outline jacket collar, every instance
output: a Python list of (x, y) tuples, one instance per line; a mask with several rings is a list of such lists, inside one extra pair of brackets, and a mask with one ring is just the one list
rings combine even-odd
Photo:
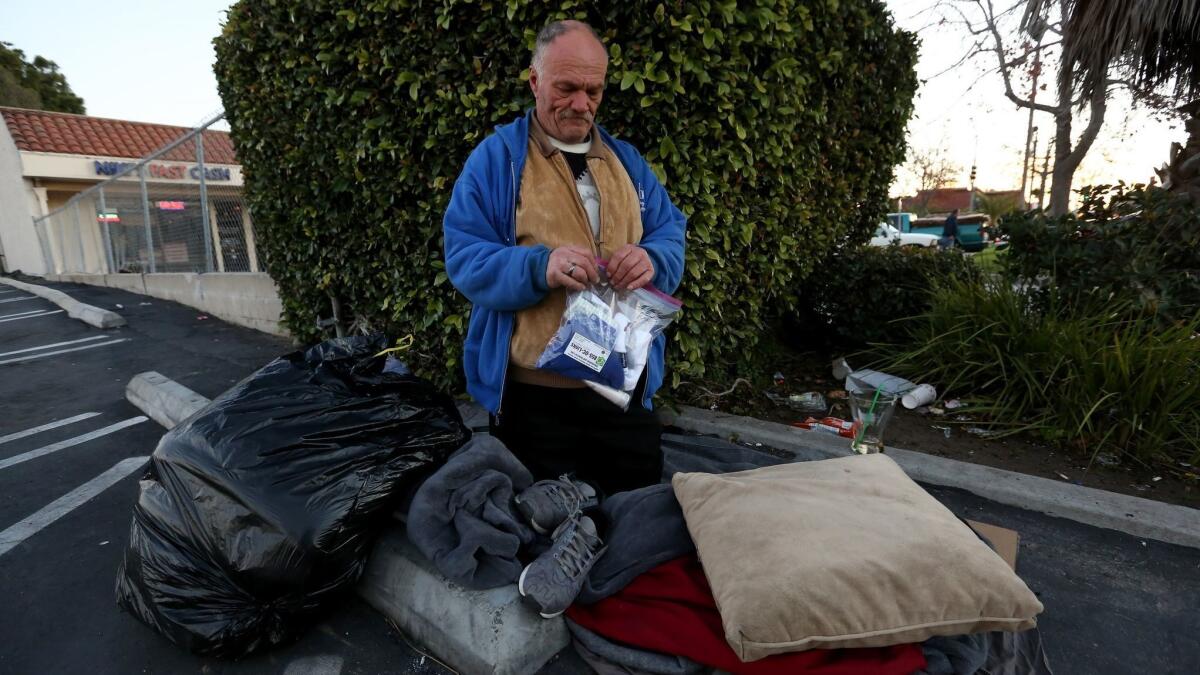
[[(523, 171), (529, 145), (530, 123), (534, 111), (531, 107), (524, 115), (518, 117), (509, 123), (495, 126), (495, 131), (504, 145), (513, 164), (516, 177), (520, 177)], [(620, 143), (598, 124), (593, 125), (594, 140), (601, 140), (616, 156), (630, 174), (632, 179), (635, 175), (635, 169), (638, 165), (636, 153)], [(599, 145), (593, 141), (593, 149), (597, 149)], [(638, 180), (634, 178), (635, 185), (639, 185)]]
[[(549, 157), (561, 151), (551, 143), (550, 138), (541, 125), (534, 110), (532, 109), (528, 112), (529, 138), (534, 141), (535, 145), (544, 157)], [(602, 149), (603, 141), (597, 132), (597, 128), (594, 124), (591, 135), (592, 143), (586, 155), (589, 158), (605, 159), (605, 156)]]

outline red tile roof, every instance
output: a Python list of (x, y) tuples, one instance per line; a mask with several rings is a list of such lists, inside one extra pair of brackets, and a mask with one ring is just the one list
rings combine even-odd
[[(930, 214), (948, 213), (957, 208), (965, 214), (969, 209), (971, 201), (971, 190), (967, 188), (940, 188), (931, 190), (920, 190), (915, 196), (903, 198), (904, 208), (909, 209), (923, 204), (925, 211)], [(1022, 202), (1020, 190), (1012, 190), (990, 191), (979, 190), (976, 195), (1001, 196), (1019, 206)]]
[[(19, 150), (33, 152), (72, 154), (134, 159), (142, 158), (192, 130), (182, 127), (93, 117), (81, 115), (6, 107), (0, 107), (0, 114)], [(210, 130), (203, 132), (205, 161), (214, 164), (238, 164), (229, 133)], [(194, 142), (190, 140), (159, 157), (164, 160), (195, 161)]]
[(955, 209), (959, 209), (964, 212), (969, 208), (971, 190), (967, 188), (939, 188), (932, 190), (919, 190), (916, 199), (917, 203), (924, 203), (926, 211), (930, 213), (947, 213)]

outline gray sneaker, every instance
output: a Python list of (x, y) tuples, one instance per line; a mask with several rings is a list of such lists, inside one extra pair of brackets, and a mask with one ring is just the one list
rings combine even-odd
[(561, 524), (577, 512), (596, 506), (598, 501), (595, 489), (586, 483), (574, 480), (565, 475), (556, 480), (545, 480), (537, 482), (524, 490), (514, 498), (515, 505), (537, 533), (545, 535), (555, 530)]
[(552, 547), (523, 569), (518, 582), (518, 589), (521, 595), (536, 604), (543, 618), (553, 618), (562, 614), (578, 595), (590, 570), (605, 550), (594, 523), (590, 518), (576, 514), (560, 525), (552, 535), (553, 541)]

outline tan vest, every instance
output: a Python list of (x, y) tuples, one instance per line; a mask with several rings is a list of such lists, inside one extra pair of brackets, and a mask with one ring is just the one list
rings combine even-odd
[[(527, 157), (522, 176), (516, 218), (517, 245), (528, 246), (542, 244), (552, 249), (567, 245), (576, 245), (596, 251), (605, 261), (621, 246), (640, 242), (642, 235), (640, 203), (632, 182), (619, 159), (596, 133), (587, 156), (588, 169), (600, 195), (600, 238), (596, 241), (567, 162), (532, 116)], [(510, 379), (544, 386), (583, 387), (580, 381), (533, 369), (548, 341), (558, 328), (565, 306), (566, 291), (553, 288), (542, 301), (517, 313), (510, 351)]]

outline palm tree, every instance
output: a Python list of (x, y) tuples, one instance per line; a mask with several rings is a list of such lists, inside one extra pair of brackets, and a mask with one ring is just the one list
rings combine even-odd
[(984, 193), (978, 193), (976, 200), (976, 210), (988, 216), (989, 227), (995, 227), (1003, 217), (1019, 210), (1018, 199), (1008, 194)]
[(1192, 100), (1178, 109), (1188, 117), (1185, 126), (1190, 135), (1186, 146), (1173, 145), (1170, 164), (1159, 174), (1167, 188), (1187, 193), (1200, 204), (1200, 0), (1029, 0), (1024, 19), (1025, 27), (1037, 27), (1046, 7), (1053, 2), (1061, 3), (1064, 18), (1064, 58), (1072, 69), (1077, 89), (1086, 96), (1106, 86), (1114, 71), (1136, 86), (1151, 90), (1170, 88), (1179, 100)]

